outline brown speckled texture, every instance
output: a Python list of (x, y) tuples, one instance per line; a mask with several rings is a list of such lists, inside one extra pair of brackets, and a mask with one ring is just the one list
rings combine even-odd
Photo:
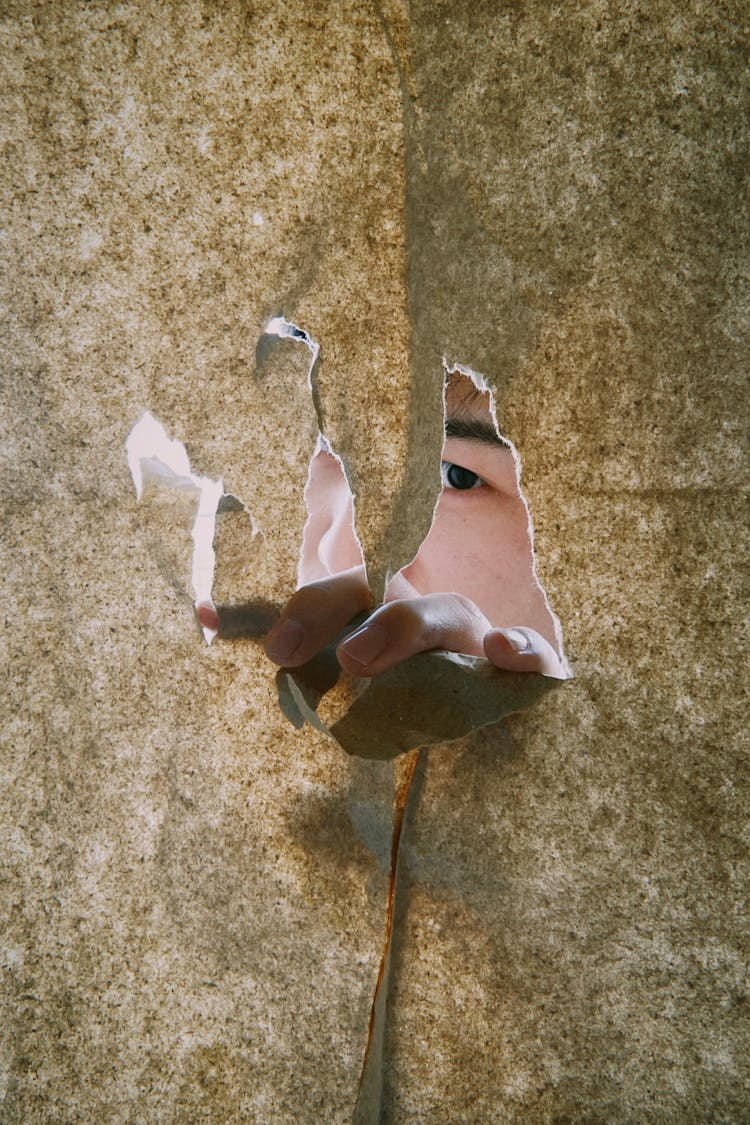
[(276, 595), (294, 586), (291, 562), (312, 418), (293, 366), (271, 387), (256, 370), (255, 345), (268, 315), (283, 312), (321, 341), (324, 420), (354, 479), (360, 531), (375, 575), (407, 558), (428, 523), (436, 474), (441, 356), (482, 370), (496, 386), (502, 423), (521, 450), (543, 581), (563, 622), (576, 679), (507, 723), (425, 756), (407, 829), (387, 1040), (385, 1119), (392, 1122), (739, 1121), (748, 1117), (747, 734), (747, 264), (747, 15), (741, 3), (412, 3), (65, 3), (2, 4), (2, 564), (5, 577), (0, 1074), (3, 1121), (346, 1121), (352, 1109), (382, 931), (392, 767), (348, 759), (316, 732), (293, 730), (277, 710), (273, 671), (253, 643), (204, 646), (192, 616), (185, 498), (136, 505), (123, 448), (130, 425), (149, 408), (187, 445), (195, 471), (222, 478), (257, 519)]
[(694, 5), (690, 15), (665, 4), (584, 5), (448, 5), (411, 5), (399, 48), (414, 110), (408, 110), (412, 205), (408, 235), (411, 289), (420, 288), (416, 336), (425, 364), (441, 351), (485, 371), (499, 388), (499, 414), (523, 456), (525, 489), (535, 518), (540, 573), (563, 623), (577, 680), (498, 732), (478, 734), (461, 748), (431, 752), (406, 843), (411, 890), (401, 923), (396, 959), (387, 1118), (394, 1121), (738, 1121), (748, 1114), (747, 735), (747, 386), (747, 20), (739, 5)]

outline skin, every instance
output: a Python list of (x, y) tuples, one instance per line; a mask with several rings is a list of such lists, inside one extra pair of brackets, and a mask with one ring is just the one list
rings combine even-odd
[[(443, 487), (430, 529), (415, 558), (390, 581), (383, 605), (338, 645), (337, 658), (346, 672), (368, 678), (419, 652), (437, 648), (483, 656), (498, 667), (516, 671), (534, 671), (562, 679), (570, 673), (558, 653), (553, 619), (534, 575), (528, 513), (519, 491), (513, 451), (497, 434), (491, 412), (489, 393), (477, 391), (470, 377), (454, 372), (446, 381), (446, 438), (443, 451)], [(269, 659), (282, 667), (300, 667), (341, 632), (353, 618), (370, 609), (370, 594), (360, 548), (354, 532), (352, 499), (340, 461), (322, 448), (313, 458), (306, 494), (308, 513), (299, 571), (299, 586), (263, 643)], [(219, 621), (212, 607), (202, 606), (197, 611), (202, 624), (215, 627)]]

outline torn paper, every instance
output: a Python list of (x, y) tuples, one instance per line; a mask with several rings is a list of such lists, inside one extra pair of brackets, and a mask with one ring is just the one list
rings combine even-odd
[[(161, 422), (148, 412), (133, 427), (126, 441), (127, 458), (138, 500), (142, 496), (144, 485), (148, 480), (193, 494), (197, 502), (191, 536), (193, 543), (191, 575), (193, 594), (196, 606), (202, 603), (212, 604), (212, 595), (215, 563), (214, 540), (217, 510), (223, 493), (223, 481), (194, 474), (184, 444), (178, 440), (170, 438)], [(204, 628), (205, 639), (210, 641), (216, 633), (214, 629)]]
[(342, 716), (328, 726), (307, 701), (298, 671), (281, 672), (287, 679), (300, 716), (328, 734), (349, 754), (372, 759), (390, 759), (414, 749), (453, 741), (527, 707), (564, 681), (535, 673), (503, 671), (481, 658), (446, 652), (429, 652), (416, 655), (368, 681)]

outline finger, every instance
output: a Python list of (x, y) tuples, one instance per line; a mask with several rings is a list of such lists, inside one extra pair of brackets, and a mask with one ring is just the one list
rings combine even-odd
[(264, 643), (266, 653), (273, 662), (284, 667), (298, 667), (305, 663), (338, 635), (355, 616), (368, 608), (370, 603), (370, 593), (364, 566), (359, 566), (330, 577), (306, 585), (297, 590), (284, 608), (280, 618), (268, 634)]
[(196, 605), (196, 612), (199, 623), (202, 628), (215, 632), (219, 630), (219, 616), (215, 607), (211, 603), (203, 602)]
[(405, 576), (403, 569), (391, 577), (386, 586), (383, 599), (384, 603), (388, 603), (397, 600), (415, 598), (420, 596), (419, 592), (416, 588)]
[(568, 678), (570, 673), (550, 643), (541, 634), (530, 628), (521, 626), (510, 628), (493, 628), (484, 637), (484, 650), (488, 659), (499, 668), (512, 671), (534, 671), (550, 677), (564, 679)]
[(390, 602), (379, 609), (357, 630), (338, 646), (337, 655), (341, 666), (351, 674), (363, 677), (374, 676), (417, 653), (437, 648), (460, 652), (482, 654), (482, 638), (491, 625), (470, 599), (458, 594), (431, 594), (420, 597)]

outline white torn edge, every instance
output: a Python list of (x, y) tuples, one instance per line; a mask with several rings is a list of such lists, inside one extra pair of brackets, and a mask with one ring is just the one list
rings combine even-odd
[[(309, 462), (305, 496), (310, 485), (313, 461), (318, 452), (325, 452), (331, 454), (339, 464), (352, 501), (352, 531), (364, 566), (364, 553), (356, 528), (356, 497), (353, 492), (343, 459), (338, 455), (325, 435), (323, 415), (315, 373), (320, 354), (320, 344), (304, 329), (280, 315), (270, 319), (264, 329), (264, 334), (299, 341), (307, 347), (311, 355), (311, 360), (308, 370), (307, 381), (318, 426), (318, 437)], [(311, 514), (308, 506), (307, 519), (304, 527), (298, 565), (298, 587), (300, 583), (300, 569), (302, 565), (305, 537), (311, 518)]]
[[(214, 542), (218, 505), (225, 494), (222, 477), (216, 480), (193, 473), (185, 445), (177, 439), (170, 438), (161, 422), (147, 411), (133, 427), (126, 441), (127, 458), (137, 497), (140, 501), (145, 479), (155, 479), (169, 487), (195, 491), (198, 498), (198, 506), (191, 535), (193, 540), (192, 583), (196, 609), (201, 604), (215, 609), (212, 595), (216, 561)], [(341, 469), (354, 506), (354, 496), (343, 461), (335, 452), (323, 432), (322, 414), (315, 377), (316, 366), (320, 355), (320, 344), (306, 331), (282, 316), (270, 318), (264, 329), (264, 334), (297, 341), (306, 345), (311, 357), (307, 375), (307, 383), (318, 425), (318, 435), (308, 468), (308, 486), (313, 459), (319, 451), (324, 451), (334, 456)], [(202, 630), (207, 643), (211, 643), (218, 631), (203, 626)], [(253, 517), (248, 511), (253, 537), (261, 533)], [(362, 556), (362, 549), (353, 519), (352, 530)], [(300, 566), (302, 558), (302, 544), (300, 550)]]
[[(284, 339), (291, 339), (299, 341), (305, 344), (311, 353), (311, 361), (308, 371), (308, 384), (313, 400), (313, 404), (317, 412), (317, 402), (318, 394), (314, 379), (314, 369), (320, 354), (320, 345), (312, 338), (308, 332), (281, 316), (271, 318), (264, 329), (264, 334), (271, 335)], [(319, 428), (322, 432), (321, 420), (318, 418)]]
[[(194, 545), (191, 576), (195, 605), (206, 604), (214, 608), (212, 593), (216, 559), (213, 545), (215, 533), (217, 508), (224, 493), (223, 481), (193, 474), (185, 445), (177, 439), (171, 439), (162, 424), (148, 411), (134, 426), (126, 441), (127, 459), (136, 492), (137, 500), (141, 499), (144, 481), (152, 478), (170, 487), (194, 491), (198, 498), (197, 511), (191, 534)], [(216, 630), (203, 627), (204, 637), (209, 644), (216, 635)]]
[(332, 738), (333, 736), (330, 729), (318, 715), (316, 711), (311, 708), (304, 697), (292, 674), (287, 672), (285, 677), (289, 690), (296, 705), (302, 717), (316, 729)]
[(515, 445), (499, 426), (497, 417), (495, 395), (485, 376), (469, 367), (458, 363), (450, 364), (444, 355), (442, 359), (443, 371), (443, 416), (445, 421), (447, 413), (447, 407), (445, 393), (447, 376), (456, 372), (471, 379), (478, 391), (489, 395), (490, 414), (496, 432), (501, 439), (507, 443), (513, 455), (517, 490), (526, 512), (532, 563), (532, 577), (543, 598), (547, 610), (553, 623), (559, 656), (566, 671), (572, 676), (571, 669), (564, 652), (563, 631), (560, 619), (551, 607), (547, 593), (538, 577), (534, 529), (531, 513), (521, 485), (522, 467), (520, 455)]
[[(194, 545), (191, 575), (195, 606), (204, 605), (216, 608), (212, 597), (216, 558), (213, 547), (218, 507), (224, 492), (223, 478), (216, 480), (193, 473), (185, 446), (177, 439), (170, 438), (161, 422), (147, 411), (133, 427), (126, 441), (127, 460), (135, 488), (137, 499), (141, 499), (144, 482), (151, 478), (171, 487), (195, 491), (199, 500), (191, 535)], [(315, 375), (316, 366), (320, 353), (320, 346), (305, 330), (281, 316), (270, 319), (264, 330), (265, 334), (299, 341), (307, 347), (311, 356), (307, 380), (318, 424), (318, 438), (309, 463), (320, 449), (331, 453), (340, 464), (350, 492), (351, 488), (343, 462), (334, 452), (322, 431), (322, 420)], [(204, 639), (210, 644), (218, 632), (203, 626)], [(254, 537), (261, 533), (251, 513), (247, 512)]]
[(315, 516), (311, 508), (311, 493), (315, 460), (319, 453), (325, 453), (331, 456), (338, 466), (348, 493), (351, 508), (349, 513), (340, 512), (332, 521), (317, 543), (316, 551), (319, 562), (326, 570), (329, 576), (336, 573), (333, 549), (346, 519), (359, 555), (358, 564), (366, 569), (363, 547), (356, 530), (356, 518), (354, 497), (342, 458), (335, 451), (326, 437), (319, 432), (314, 451), (309, 462), (307, 479), (304, 494), (307, 515), (303, 530), (298, 565), (297, 584), (298, 588), (310, 581), (304, 573), (307, 541), (310, 534)]

